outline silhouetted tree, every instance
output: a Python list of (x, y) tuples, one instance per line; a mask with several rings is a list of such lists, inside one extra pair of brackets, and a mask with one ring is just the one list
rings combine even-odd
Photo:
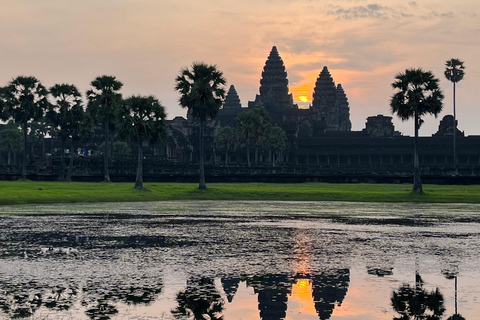
[[(80, 110), (83, 110), (82, 103), (82, 97), (76, 86), (67, 84), (57, 84), (50, 88), (50, 92), (54, 100), (47, 113), (47, 118), (56, 132), (61, 142), (61, 171), (59, 176), (59, 180), (65, 180), (65, 144), (67, 139), (73, 139), (73, 137), (79, 129), (77, 122), (83, 120), (78, 118), (81, 114)], [(70, 153), (71, 159), (74, 154), (73, 148), (71, 148)]]
[(0, 132), (0, 149), (7, 151), (7, 165), (11, 165), (11, 158), (12, 152), (17, 152), (23, 150), (22, 136), (21, 131), (13, 125), (14, 126), (10, 125)]
[(48, 90), (41, 84), (39, 80), (34, 77), (19, 76), (8, 83), (8, 85), (2, 89), (3, 102), (5, 110), (7, 116), (15, 121), (18, 125), (22, 127), (24, 138), (24, 144), (22, 162), (22, 179), (26, 179), (27, 175), (26, 159), (27, 145), (27, 135), (30, 122), (38, 120), (42, 118), (49, 105), (47, 98)]
[(453, 109), (454, 125), (453, 132), (454, 164), (454, 169), (457, 170), (456, 149), (456, 133), (457, 129), (456, 110), (456, 83), (462, 80), (464, 76), (464, 68), (463, 61), (456, 59), (452, 58), (446, 62), (446, 69), (444, 74), (447, 80), (453, 82)]
[(30, 137), (31, 143), (31, 151), (32, 157), (34, 154), (34, 148), (36, 143), (40, 141), (41, 149), (41, 156), (44, 157), (45, 155), (45, 146), (44, 141), (47, 134), (49, 130), (49, 127), (47, 123), (46, 117), (44, 117), (40, 119), (41, 120), (31, 122), (30, 127), (30, 131), (28, 135)]
[(414, 176), (413, 191), (417, 193), (423, 193), (422, 186), (420, 179), (420, 171), (418, 155), (418, 132), (420, 127), (423, 122), (422, 117), (427, 114), (432, 114), (436, 117), (442, 110), (442, 101), (444, 97), (439, 87), (439, 79), (435, 77), (430, 71), (424, 71), (420, 69), (408, 69), (403, 73), (396, 74), (395, 80), (392, 84), (393, 89), (397, 90), (392, 97), (390, 103), (391, 111), (404, 121), (414, 117), (414, 129), (415, 133), (414, 142)]
[(115, 76), (108, 76), (104, 75), (96, 78), (91, 82), (92, 89), (87, 91), (88, 105), (87, 110), (95, 120), (103, 122), (105, 133), (104, 156), (104, 181), (110, 181), (109, 171), (108, 170), (109, 166), (108, 161), (109, 163), (108, 149), (110, 125), (113, 120), (116, 107), (121, 103), (122, 97), (118, 91), (122, 88), (123, 83), (117, 80)]
[(215, 143), (218, 148), (222, 150), (225, 150), (225, 166), (228, 166), (228, 152), (234, 148), (236, 143), (236, 138), (234, 129), (229, 126), (225, 126), (225, 127), (220, 128), (215, 136)]
[(151, 96), (131, 96), (122, 103), (117, 110), (116, 118), (117, 120), (117, 127), (120, 137), (124, 139), (128, 139), (134, 141), (138, 144), (138, 150), (137, 171), (135, 184), (135, 188), (140, 189), (144, 189), (143, 184), (143, 143), (146, 142), (150, 144), (158, 142), (164, 141), (166, 136), (166, 124), (165, 120), (166, 116), (165, 109), (155, 97)]
[(267, 146), (270, 150), (272, 153), (272, 166), (275, 167), (276, 161), (278, 157), (286, 148), (287, 137), (285, 132), (282, 128), (278, 126), (273, 126), (269, 131), (267, 141)]
[(187, 108), (189, 113), (196, 119), (200, 120), (200, 127), (199, 142), (200, 146), (199, 155), (200, 176), (199, 189), (206, 189), (204, 169), (204, 129), (205, 123), (209, 118), (212, 119), (217, 115), (219, 109), (222, 105), (225, 97), (225, 87), (226, 81), (221, 71), (219, 71), (216, 65), (208, 65), (202, 62), (197, 62), (192, 65), (191, 69), (187, 68), (183, 68), (175, 80), (176, 84), (175, 89), (179, 92), (181, 96), (179, 100), (180, 106)]
[[(264, 109), (257, 108), (253, 108), (245, 112), (243, 112), (238, 115), (236, 119), (236, 123), (246, 147), (247, 151), (247, 163), (249, 167), (251, 166), (250, 157), (250, 146), (253, 145), (256, 147), (260, 146), (265, 143), (271, 126), (269, 117), (268, 112)], [(258, 160), (256, 154), (255, 160)], [(257, 154), (257, 148), (256, 151)]]

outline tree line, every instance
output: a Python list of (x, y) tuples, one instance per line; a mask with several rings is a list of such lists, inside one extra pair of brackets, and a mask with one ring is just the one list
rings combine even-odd
[(274, 167), (281, 157), (282, 152), (286, 149), (287, 143), (287, 136), (285, 132), (281, 127), (271, 125), (268, 113), (265, 109), (253, 108), (250, 110), (240, 113), (235, 120), (235, 127), (227, 126), (220, 128), (215, 136), (215, 143), (217, 147), (225, 152), (225, 166), (228, 166), (228, 160), (229, 152), (245, 146), (246, 150), (247, 163), (250, 168), (251, 164), (251, 158), (250, 154), (252, 147), (254, 150), (255, 165), (258, 166), (259, 157), (259, 153), (263, 151), (268, 153), (269, 161)]
[[(90, 83), (91, 87), (86, 93), (87, 102), (86, 109), (83, 104), (82, 95), (76, 86), (71, 84), (56, 84), (50, 88), (46, 88), (38, 79), (32, 76), (19, 76), (0, 89), (0, 120), (11, 122), (2, 133), (0, 140), (2, 147), (11, 150), (22, 150), (22, 179), (27, 179), (27, 135), (35, 130), (58, 137), (61, 143), (61, 161), (60, 180), (70, 180), (73, 166), (73, 157), (71, 157), (68, 171), (65, 177), (64, 149), (68, 140), (72, 151), (77, 142), (83, 139), (88, 139), (92, 135), (94, 123), (102, 123), (105, 131), (104, 152), (104, 181), (110, 181), (108, 170), (109, 151), (108, 151), (110, 131), (115, 129), (121, 138), (136, 143), (138, 147), (138, 157), (137, 174), (135, 188), (143, 188), (142, 161), (142, 149), (143, 143), (152, 143), (164, 140), (166, 135), (166, 114), (164, 106), (153, 96), (138, 96), (134, 95), (124, 99), (119, 91), (123, 85), (116, 77), (104, 75), (96, 78)], [(21, 128), (23, 139), (23, 148), (10, 136), (19, 134), (17, 128)]]
[[(135, 188), (143, 188), (142, 161), (142, 144), (163, 141), (166, 136), (165, 109), (154, 96), (134, 96), (124, 99), (119, 91), (124, 85), (113, 76), (100, 76), (91, 81), (91, 89), (86, 92), (87, 108), (83, 106), (82, 95), (74, 85), (57, 84), (47, 90), (36, 77), (19, 76), (0, 89), (0, 119), (5, 121), (9, 120), (22, 129), (23, 137), (22, 178), (26, 180), (27, 174), (26, 165), (27, 133), (34, 130), (34, 124), (44, 120), (44, 125), (36, 129), (43, 134), (47, 132), (60, 138), (63, 150), (66, 141), (70, 140), (72, 151), (75, 142), (91, 134), (94, 121), (102, 123), (105, 131), (104, 154), (104, 181), (110, 181), (108, 169), (108, 149), (110, 132), (113, 128), (118, 131), (120, 138), (136, 142), (138, 147), (137, 174)], [(180, 94), (179, 105), (200, 122), (199, 147), (199, 189), (205, 189), (204, 156), (204, 129), (206, 121), (215, 118), (224, 101), (226, 79), (216, 65), (211, 65), (201, 62), (194, 62), (191, 67), (182, 68), (175, 80), (175, 89)], [(396, 75), (392, 86), (395, 92), (390, 101), (391, 112), (403, 120), (414, 119), (414, 175), (413, 192), (422, 193), (418, 155), (418, 132), (423, 122), (422, 117), (428, 114), (436, 116), (442, 111), (443, 94), (439, 87), (439, 80), (430, 72), (420, 68), (407, 70)], [(246, 147), (248, 166), (251, 166), (250, 151), (254, 148), (256, 165), (260, 147), (265, 147), (271, 152), (270, 156), (273, 166), (280, 153), (286, 148), (286, 136), (283, 130), (270, 124), (267, 111), (263, 109), (252, 109), (237, 115), (235, 128), (227, 127), (221, 128), (215, 138), (216, 145), (226, 151), (225, 165), (228, 165), (228, 152), (242, 144)], [(454, 97), (454, 120), (453, 137), (454, 161), (456, 170), (456, 135), (455, 84), (464, 78), (463, 60), (451, 59), (446, 62), (445, 77), (453, 83)], [(11, 131), (0, 137), (1, 146), (10, 150), (21, 148), (18, 144), (9, 143), (15, 132)], [(63, 152), (60, 179), (65, 179)], [(66, 179), (70, 179), (73, 158), (72, 156)]]

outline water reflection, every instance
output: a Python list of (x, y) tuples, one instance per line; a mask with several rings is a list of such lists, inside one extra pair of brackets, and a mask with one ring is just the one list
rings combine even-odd
[(315, 304), (315, 308), (320, 319), (323, 320), (330, 319), (335, 307), (341, 305), (347, 293), (350, 281), (350, 273), (349, 269), (342, 269), (323, 273), (319, 275), (314, 276), (312, 280), (312, 293)]
[(200, 320), (208, 319), (217, 320), (223, 319), (222, 312), (224, 308), (224, 302), (214, 284), (214, 280), (210, 278), (200, 278), (198, 279), (192, 278), (188, 280), (186, 289), (178, 293), (176, 299), (178, 306), (172, 312), (175, 318), (182, 319), (187, 316), (190, 319)]
[[(384, 224), (381, 217), (321, 217), (311, 214), (283, 214), (280, 207), (267, 214), (256, 214), (256, 207), (250, 207), (248, 212), (229, 214), (221, 210), (183, 211), (179, 209), (175, 214), (158, 211), (125, 214), (113, 212), (107, 214), (82, 212), (78, 214), (7, 217), (0, 218), (0, 319), (26, 318), (95, 319), (161, 318), (168, 319), (286, 319), (291, 320), (364, 319), (375, 320), (394, 319), (465, 320), (457, 308), (457, 294), (462, 298), (461, 313), (470, 319), (476, 311), (475, 297), (479, 294), (478, 266), (480, 247), (480, 225), (476, 222), (460, 223), (418, 216), (389, 218)], [(458, 290), (458, 277), (464, 290), (461, 296)], [(413, 261), (422, 261), (423, 269), (418, 264)], [(415, 271), (415, 282), (411, 281)]]
[(414, 278), (416, 278), (415, 285), (411, 287), (408, 283), (403, 284), (398, 290), (392, 292), (391, 303), (394, 310), (402, 316), (398, 317), (394, 317), (393, 320), (417, 320), (421, 319), (436, 320), (440, 320), (445, 312), (444, 302), (444, 298), (438, 287), (432, 291), (428, 291), (423, 288), (423, 280), (417, 272)]
[(30, 317), (42, 306), (54, 311), (62, 311), (69, 310), (73, 305), (74, 301), (78, 295), (78, 287), (74, 284), (68, 284), (51, 287), (46, 287), (34, 281), (26, 283), (14, 283), (0, 282), (0, 308), (4, 314), (13, 319), (17, 319)]
[(148, 305), (154, 301), (161, 292), (163, 287), (162, 280), (153, 278), (142, 277), (138, 278), (125, 279), (118, 281), (111, 281), (105, 282), (105, 279), (92, 280), (88, 280), (82, 288), (83, 297), (81, 303), (86, 309), (85, 313), (91, 319), (98, 319), (107, 320), (119, 312), (116, 306), (119, 303), (127, 305)]

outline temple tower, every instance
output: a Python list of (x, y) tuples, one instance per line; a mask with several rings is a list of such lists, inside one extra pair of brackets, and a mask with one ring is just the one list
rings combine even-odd
[(351, 126), (348, 100), (341, 85), (336, 86), (331, 75), (326, 66), (325, 65), (317, 79), (313, 95), (313, 101), (311, 109), (312, 119), (320, 122), (326, 131), (351, 131)]
[(241, 112), (246, 110), (246, 108), (242, 108), (240, 99), (234, 85), (231, 85), (228, 91), (225, 99), (224, 104), (217, 114), (216, 119), (220, 124), (222, 126), (233, 126), (235, 119)]
[(242, 109), (240, 99), (234, 85), (231, 85), (228, 91), (224, 102), (223, 109), (228, 109), (232, 110), (235, 109)]
[(347, 97), (340, 83), (337, 87), (336, 104), (336, 108), (338, 108), (339, 112), (339, 131), (351, 131), (350, 111), (349, 104)]
[(326, 131), (338, 131), (339, 127), (339, 111), (336, 107), (337, 91), (335, 84), (326, 65), (324, 67), (317, 79), (315, 86), (313, 95), (312, 112), (314, 120), (317, 120), (323, 123)]
[(292, 94), (289, 94), (287, 74), (284, 64), (275, 46), (274, 45), (267, 59), (262, 73), (262, 77), (260, 83), (260, 94), (256, 96), (255, 101), (250, 101), (248, 104), (249, 108), (254, 107), (258, 107), (267, 109), (273, 122), (278, 123), (283, 121), (283, 115), (287, 110), (298, 109), (298, 106), (294, 105)]

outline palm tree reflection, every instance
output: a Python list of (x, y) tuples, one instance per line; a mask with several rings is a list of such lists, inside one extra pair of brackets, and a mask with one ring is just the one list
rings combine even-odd
[(440, 320), (445, 312), (444, 299), (438, 288), (430, 292), (429, 292), (423, 288), (423, 281), (418, 273), (416, 273), (416, 283), (413, 287), (405, 283), (397, 290), (392, 292), (391, 300), (391, 304), (393, 308), (401, 317), (394, 317), (394, 320)]
[(457, 269), (459, 269), (455, 266), (450, 270), (443, 270), (442, 272), (446, 279), (450, 279), (448, 280), (454, 279), (455, 281), (455, 311), (454, 315), (450, 316), (447, 320), (466, 320), (463, 316), (458, 313), (457, 295), (458, 289), (458, 278), (457, 280), (458, 273)]
[(85, 312), (90, 319), (107, 320), (119, 312), (116, 305), (117, 303), (121, 303), (129, 305), (140, 305), (138, 304), (148, 305), (155, 300), (157, 296), (161, 293), (163, 286), (161, 279), (153, 279), (146, 277), (134, 278), (127, 280), (107, 283), (103, 282), (88, 281), (83, 288), (83, 299), (80, 303), (88, 309)]
[(183, 291), (178, 293), (176, 298), (178, 306), (172, 312), (175, 318), (182, 319), (193, 316), (193, 319), (198, 320), (212, 319), (219, 320), (223, 319), (222, 313), (224, 306), (224, 301), (221, 297), (215, 286), (213, 278), (197, 278), (199, 279), (192, 278), (187, 283), (187, 288)]
[(78, 294), (78, 287), (74, 284), (67, 284), (50, 287), (39, 283), (35, 281), (31, 281), (27, 283), (0, 283), (0, 308), (6, 316), (11, 319), (18, 319), (32, 317), (37, 310), (42, 306), (51, 310), (60, 311), (68, 310), (74, 305), (74, 300)]

